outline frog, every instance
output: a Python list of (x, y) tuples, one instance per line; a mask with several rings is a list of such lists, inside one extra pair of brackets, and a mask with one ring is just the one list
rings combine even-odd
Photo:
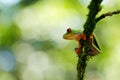
[(87, 46), (88, 48), (87, 53), (92, 56), (94, 56), (101, 52), (101, 50), (95, 38), (94, 34), (92, 34), (88, 37), (90, 38), (87, 38), (87, 37), (83, 32), (82, 30), (76, 30), (69, 28), (68, 28), (66, 32), (63, 36), (64, 39), (69, 40), (74, 40), (78, 42), (78, 46), (79, 47), (75, 48), (75, 52), (76, 52), (78, 56), (82, 51), (82, 48), (85, 47), (85, 46), (80, 43), (80, 41), (81, 39), (85, 41), (88, 39), (89, 43)]

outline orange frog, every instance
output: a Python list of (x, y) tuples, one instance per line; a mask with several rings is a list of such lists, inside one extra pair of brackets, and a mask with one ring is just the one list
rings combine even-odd
[[(70, 40), (74, 40), (78, 42), (79, 46), (78, 48), (75, 48), (75, 52), (78, 54), (81, 53), (82, 50), (81, 50), (84, 46), (80, 44), (80, 40), (83, 39), (85, 42), (87, 39), (85, 34), (82, 34), (84, 33), (80, 30), (73, 30), (70, 28), (68, 28), (67, 31), (63, 36), (64, 39)], [(88, 49), (87, 53), (91, 55), (92, 56), (96, 55), (96, 54), (100, 53), (100, 49), (94, 36), (95, 35), (90, 35), (89, 40)]]

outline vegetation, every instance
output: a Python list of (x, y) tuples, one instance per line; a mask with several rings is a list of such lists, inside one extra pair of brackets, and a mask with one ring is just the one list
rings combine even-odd
[[(116, 0), (111, 0), (107, 1), (103, 0), (102, 3), (97, 0), (99, 4), (97, 7), (90, 7), (90, 3), (93, 4), (91, 0), (33, 0), (0, 0), (0, 80), (76, 80), (77, 78), (76, 63), (77, 65), (78, 58), (74, 51), (74, 49), (79, 43), (64, 40), (62, 37), (68, 27), (75, 29), (79, 29), (84, 30), (84, 32), (87, 36), (94, 31), (98, 42), (102, 50), (101, 54), (91, 59), (89, 63), (87, 63), (86, 72), (86, 80), (119, 80), (120, 78), (119, 74), (120, 74), (119, 70), (120, 64), (119, 66), (120, 61), (119, 59), (120, 53), (119, 55), (120, 49), (119, 51), (120, 43), (120, 29), (119, 25), (120, 17), (119, 15), (113, 15), (120, 12), (119, 11), (120, 5), (119, 6), (120, 1)], [(89, 8), (96, 8), (97, 12), (93, 13), (87, 7), (89, 4)], [(92, 24), (89, 23), (90, 15), (91, 15), (93, 20)], [(88, 28), (92, 26), (93, 28), (90, 30), (84, 28)], [(103, 18), (109, 16), (113, 16), (109, 18)], [(89, 27), (86, 25), (90, 24)], [(91, 13), (89, 14), (87, 16), (87, 13)], [(108, 12), (111, 11), (111, 13)]]

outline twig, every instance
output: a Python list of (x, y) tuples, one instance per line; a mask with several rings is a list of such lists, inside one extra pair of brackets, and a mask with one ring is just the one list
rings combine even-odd
[(120, 10), (115, 10), (117, 11), (110, 12), (103, 14), (97, 18), (95, 19), (96, 23), (102, 19), (108, 16), (111, 16), (115, 14), (120, 14)]

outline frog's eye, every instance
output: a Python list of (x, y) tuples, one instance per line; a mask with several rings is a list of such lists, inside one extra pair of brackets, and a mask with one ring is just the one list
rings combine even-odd
[(68, 28), (67, 31), (67, 33), (70, 33), (71, 32), (71, 28)]

